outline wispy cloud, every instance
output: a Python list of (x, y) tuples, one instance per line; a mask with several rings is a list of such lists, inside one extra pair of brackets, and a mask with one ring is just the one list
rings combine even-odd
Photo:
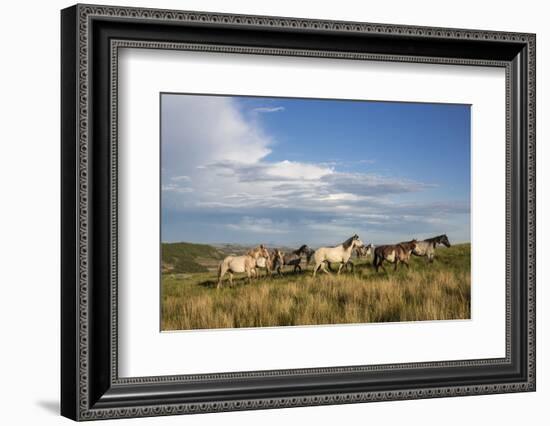
[(191, 178), (190, 177), (186, 175), (181, 175), (183, 176), (174, 176), (170, 178), (172, 181), (183, 182), (190, 182), (191, 180)]
[(281, 106), (276, 106), (278, 107), (257, 107), (251, 110), (254, 112), (259, 113), (270, 113), (283, 111), (286, 109), (285, 108)]
[(181, 186), (177, 184), (170, 183), (161, 186), (161, 190), (164, 192), (173, 192), (182, 194), (185, 193), (190, 193), (194, 191), (194, 189), (190, 187), (186, 186)]

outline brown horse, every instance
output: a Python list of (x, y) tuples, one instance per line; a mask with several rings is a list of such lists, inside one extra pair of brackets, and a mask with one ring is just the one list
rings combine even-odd
[(376, 269), (376, 273), (381, 267), (385, 272), (386, 270), (382, 262), (387, 261), (394, 264), (394, 271), (397, 270), (398, 263), (403, 263), (409, 268), (408, 262), (412, 252), (416, 247), (416, 239), (409, 242), (405, 242), (393, 245), (383, 245), (375, 248), (373, 260), (373, 265)]

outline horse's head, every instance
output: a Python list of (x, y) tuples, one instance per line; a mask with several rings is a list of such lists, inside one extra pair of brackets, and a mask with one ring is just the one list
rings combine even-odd
[(360, 241), (358, 236), (359, 235), (355, 234), (354, 235), (342, 243), (343, 248), (347, 250), (347, 248), (348, 250), (351, 246), (353, 250), (353, 248), (362, 245), (362, 241), (360, 245), (356, 243), (358, 242), (356, 241)]
[(262, 257), (267, 258), (265, 259), (270, 259), (270, 254), (266, 247), (262, 244), (259, 247), (259, 256)]
[(248, 251), (246, 255), (253, 257), (254, 259), (258, 259), (260, 257), (264, 257), (262, 258), (269, 259), (270, 257), (269, 252), (265, 247), (263, 244), (261, 245)]
[(354, 235), (354, 237), (352, 241), (352, 246), (355, 247), (361, 248), (364, 247), (364, 243), (361, 241), (357, 235)]
[(441, 244), (445, 245), (447, 248), (451, 247), (451, 245), (446, 234), (445, 234), (441, 236), (438, 242)]

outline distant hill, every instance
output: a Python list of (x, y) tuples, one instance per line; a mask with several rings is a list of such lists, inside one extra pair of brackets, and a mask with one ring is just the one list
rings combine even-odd
[(224, 253), (216, 248), (209, 245), (180, 242), (178, 243), (162, 243), (161, 249), (162, 267), (162, 273), (189, 273), (206, 272), (216, 268), (219, 261), (224, 258)]
[[(214, 247), (222, 252), (226, 255), (242, 255), (254, 248), (260, 244), (252, 244), (252, 245), (228, 243), (222, 243), (220, 244), (213, 244)], [(266, 248), (271, 249), (277, 248), (284, 252), (290, 252), (294, 250), (299, 247), (289, 247), (277, 245), (264, 244)]]

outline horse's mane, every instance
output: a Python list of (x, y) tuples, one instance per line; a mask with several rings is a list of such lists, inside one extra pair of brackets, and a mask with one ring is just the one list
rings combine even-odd
[(342, 243), (342, 245), (344, 249), (348, 249), (351, 245), (354, 240), (358, 238), (357, 235), (354, 235)]
[(304, 244), (296, 250), (291, 253), (298, 255), (305, 251), (305, 250), (307, 246), (308, 245)]
[(416, 242), (417, 244), (417, 240), (413, 239), (413, 240), (405, 242), (402, 242), (398, 244), (397, 245), (404, 249), (408, 249), (412, 247), (414, 250), (414, 246)]
[(441, 235), (426, 239), (424, 241), (433, 243), (434, 242), (439, 242), (442, 238), (446, 236), (446, 234), (443, 234)]

